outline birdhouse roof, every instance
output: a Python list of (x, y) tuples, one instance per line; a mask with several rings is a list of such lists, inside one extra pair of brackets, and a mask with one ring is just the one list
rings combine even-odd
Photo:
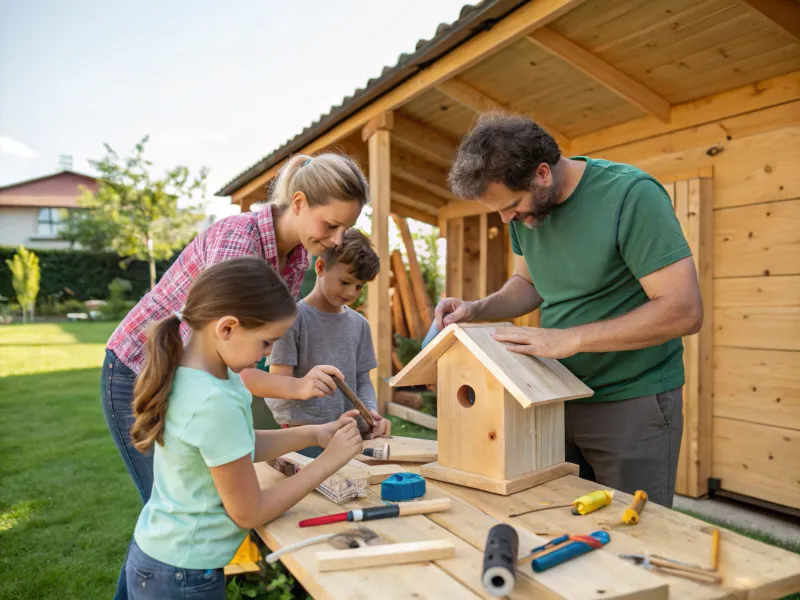
[(512, 327), (511, 323), (476, 324), (453, 324), (446, 327), (410, 362), (389, 382), (392, 387), (433, 384), (437, 383), (437, 362), (454, 344), (460, 343), (465, 346), (523, 407), (592, 396), (593, 391), (582, 382), (557, 360), (529, 356), (508, 351), (507, 344), (493, 340), (492, 335), (497, 327)]

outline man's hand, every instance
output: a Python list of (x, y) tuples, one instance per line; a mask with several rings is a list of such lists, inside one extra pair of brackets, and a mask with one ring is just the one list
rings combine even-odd
[(375, 422), (374, 428), (372, 426), (369, 436), (371, 440), (379, 437), (389, 437), (391, 434), (391, 421), (382, 417), (377, 411), (371, 410), (367, 410)]
[(476, 306), (476, 302), (466, 302), (461, 299), (448, 297), (440, 301), (435, 308), (435, 319), (437, 327), (440, 330), (453, 323), (468, 322), (475, 318)]
[(300, 400), (306, 400), (319, 397), (329, 396), (335, 393), (336, 389), (336, 384), (331, 377), (337, 377), (344, 381), (344, 377), (338, 368), (328, 365), (318, 365), (313, 368), (302, 378), (298, 380), (298, 385), (296, 397)]
[(562, 330), (530, 327), (498, 327), (492, 336), (496, 341), (514, 344), (507, 347), (509, 351), (543, 358), (560, 359), (572, 356), (580, 351), (580, 337), (575, 329), (566, 329)]
[(355, 423), (355, 419), (359, 416), (358, 410), (351, 410), (341, 415), (338, 420), (324, 424), (316, 426), (316, 433), (317, 445), (325, 449), (338, 430), (352, 423)]

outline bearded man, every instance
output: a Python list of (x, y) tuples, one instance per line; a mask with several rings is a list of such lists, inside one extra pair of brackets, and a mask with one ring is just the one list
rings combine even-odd
[(700, 331), (704, 312), (692, 256), (666, 191), (654, 177), (631, 165), (580, 156), (565, 158), (553, 138), (529, 118), (497, 112), (482, 114), (460, 145), (448, 178), (452, 191), (462, 199), (478, 201), (500, 214), (504, 223), (510, 223), (511, 247), (515, 255), (515, 272), (501, 290), (481, 300), (469, 302), (456, 298), (444, 298), (435, 309), (438, 328), (457, 322), (508, 320), (541, 308), (541, 327), (510, 331), (499, 328), (494, 339), (509, 343), (509, 351), (559, 360), (594, 391), (593, 397), (565, 403), (566, 460), (580, 465), (580, 476), (629, 493), (642, 488), (653, 502), (671, 507), (682, 431), (683, 337)]

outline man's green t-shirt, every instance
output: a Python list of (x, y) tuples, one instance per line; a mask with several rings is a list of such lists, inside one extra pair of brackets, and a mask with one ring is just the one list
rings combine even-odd
[[(544, 301), (541, 307), (541, 327), (562, 329), (620, 317), (649, 301), (638, 279), (692, 254), (689, 248), (666, 191), (652, 176), (630, 165), (583, 157), (573, 157), (588, 163), (576, 189), (537, 228), (529, 229), (522, 223), (512, 222), (510, 228), (513, 253), (524, 256), (536, 289)], [(662, 392), (680, 387), (684, 382), (682, 340), (674, 339), (663, 344), (640, 350), (600, 353), (580, 353), (560, 361), (596, 393), (586, 401), (620, 400)]]

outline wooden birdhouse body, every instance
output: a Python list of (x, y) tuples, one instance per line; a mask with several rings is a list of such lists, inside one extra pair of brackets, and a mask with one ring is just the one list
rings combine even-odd
[(423, 466), (421, 471), (424, 476), (505, 494), (534, 485), (568, 472), (576, 472), (577, 466), (564, 463), (564, 400), (591, 395), (591, 391), (559, 363), (511, 353), (503, 345), (490, 338), (497, 324), (477, 326), (449, 326), (391, 381), (392, 386), (437, 383), (438, 462)]

